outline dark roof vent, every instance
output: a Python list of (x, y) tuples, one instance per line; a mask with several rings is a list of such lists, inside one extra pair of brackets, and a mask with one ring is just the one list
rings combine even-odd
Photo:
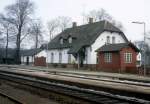
[(89, 18), (89, 24), (93, 23), (93, 18)]

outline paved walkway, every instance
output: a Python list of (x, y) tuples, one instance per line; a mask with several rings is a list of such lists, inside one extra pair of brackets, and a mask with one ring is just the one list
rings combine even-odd
[(122, 73), (113, 73), (107, 72), (97, 71), (85, 70), (81, 69), (67, 68), (60, 68), (48, 67), (50, 68), (35, 66), (26, 66), (24, 67), (28, 67), (32, 69), (46, 70), (53, 71), (65, 72), (72, 73), (80, 74), (91, 75), (102, 76), (106, 77), (104, 76), (108, 77), (106, 76), (111, 77), (115, 77), (125, 79), (138, 80), (141, 81), (139, 80), (144, 81), (148, 81), (150, 84), (150, 77), (148, 76), (144, 76), (136, 74)]

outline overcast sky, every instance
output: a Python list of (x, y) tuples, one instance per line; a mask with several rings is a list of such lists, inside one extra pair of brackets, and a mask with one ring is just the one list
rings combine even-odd
[[(35, 14), (36, 16), (41, 18), (44, 23), (48, 22), (47, 21), (52, 19), (58, 16), (68, 16), (78, 23), (78, 25), (82, 24), (82, 18), (81, 14), (84, 12), (86, 13), (91, 10), (103, 8), (104, 9), (118, 21), (122, 22), (122, 23), (125, 28), (124, 32), (128, 39), (132, 41), (139, 40), (143, 39), (143, 34), (142, 36), (143, 30), (143, 25), (141, 25), (130, 23), (133, 21), (137, 21), (146, 22), (146, 30), (149, 31), (150, 31), (150, 11), (149, 13), (150, 7), (150, 0), (33, 0), (35, 3), (36, 9)], [(0, 0), (0, 12), (3, 12), (4, 7), (16, 1), (14, 0)]]

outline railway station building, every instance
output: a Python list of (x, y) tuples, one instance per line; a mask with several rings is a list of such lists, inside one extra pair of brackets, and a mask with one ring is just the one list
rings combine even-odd
[(85, 68), (96, 69), (98, 59), (96, 50), (100, 47), (106, 44), (113, 44), (128, 43), (128, 40), (122, 31), (118, 28), (109, 22), (104, 20), (104, 21), (95, 22), (94, 23), (92, 18), (90, 18), (89, 21), (89, 23), (84, 25), (79, 26), (78, 27), (76, 22), (73, 22), (73, 24), (71, 28), (68, 28), (59, 34), (53, 39), (49, 43), (49, 44), (44, 47), (43, 46), (43, 51), (42, 51), (36, 55), (36, 57), (40, 57), (42, 56), (46, 57), (46, 63), (51, 66), (52, 65), (53, 66), (72, 67), (81, 68), (81, 67)]

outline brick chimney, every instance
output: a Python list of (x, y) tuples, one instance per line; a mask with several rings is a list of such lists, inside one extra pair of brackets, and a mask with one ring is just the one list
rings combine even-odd
[(72, 27), (76, 27), (77, 25), (76, 21), (75, 23), (74, 21), (72, 24)]
[(89, 24), (93, 23), (93, 18), (90, 17), (89, 20)]

